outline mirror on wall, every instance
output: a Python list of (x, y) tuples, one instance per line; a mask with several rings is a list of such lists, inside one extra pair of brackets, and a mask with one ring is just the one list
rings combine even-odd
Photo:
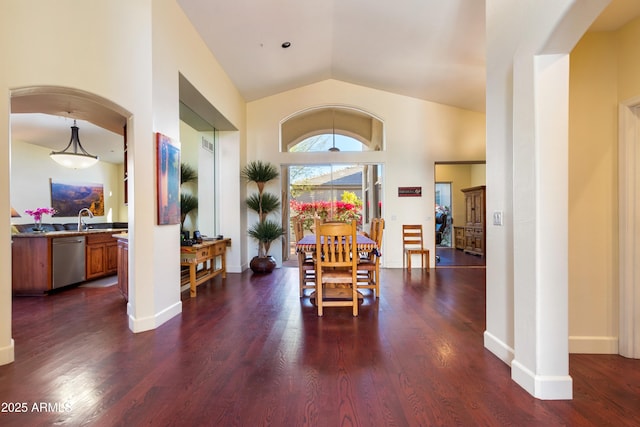
[(218, 193), (216, 175), (216, 169), (219, 161), (219, 152), (220, 136), (225, 132), (234, 132), (238, 130), (180, 73), (179, 78), (179, 100), (181, 156), (181, 162), (194, 171), (196, 177), (181, 185), (181, 193), (189, 202), (189, 206), (184, 205), (186, 211), (183, 229), (191, 234), (198, 229), (203, 236), (215, 236), (220, 234)]

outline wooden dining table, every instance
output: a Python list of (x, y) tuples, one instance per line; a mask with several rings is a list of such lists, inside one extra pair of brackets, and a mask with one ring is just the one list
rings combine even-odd
[[(358, 252), (363, 253), (375, 252), (379, 257), (377, 243), (373, 240), (362, 234), (357, 234), (356, 239), (356, 243)], [(296, 251), (299, 253), (315, 253), (316, 247), (316, 237), (313, 233), (305, 236), (296, 243)], [(315, 297), (315, 291), (308, 296), (313, 300)], [(363, 298), (362, 294), (358, 291), (358, 297), (361, 301)]]
[[(316, 246), (316, 237), (314, 234), (304, 235), (304, 237), (296, 243), (296, 252), (315, 252)], [(370, 252), (378, 250), (377, 243), (373, 240), (362, 234), (358, 234), (356, 237), (356, 243), (358, 252)]]

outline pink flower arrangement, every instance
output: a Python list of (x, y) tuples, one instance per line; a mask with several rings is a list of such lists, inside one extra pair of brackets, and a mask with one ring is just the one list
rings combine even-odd
[(347, 221), (356, 220), (360, 225), (361, 221), (360, 208), (352, 203), (341, 201), (332, 201), (299, 202), (293, 199), (290, 203), (291, 210), (296, 213), (303, 221), (305, 229), (310, 229), (313, 224), (315, 215), (323, 219), (327, 219), (343, 221)]
[(40, 222), (42, 219), (42, 215), (46, 214), (51, 215), (55, 214), (56, 210), (52, 208), (48, 208), (44, 207), (42, 208), (38, 208), (34, 210), (25, 210), (25, 213), (33, 217), (35, 222)]

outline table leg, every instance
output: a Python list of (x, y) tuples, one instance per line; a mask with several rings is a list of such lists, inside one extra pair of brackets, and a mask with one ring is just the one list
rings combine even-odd
[(196, 291), (196, 270), (197, 264), (193, 263), (189, 265), (189, 269), (190, 291), (190, 297), (193, 298), (197, 296)]

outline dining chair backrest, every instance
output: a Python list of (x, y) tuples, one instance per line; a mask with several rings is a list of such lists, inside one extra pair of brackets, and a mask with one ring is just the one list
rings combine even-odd
[[(318, 316), (323, 316), (323, 306), (339, 307), (344, 306), (351, 306), (353, 316), (358, 316), (357, 266), (358, 262), (357, 239), (357, 233), (356, 222), (346, 223), (323, 223), (318, 219), (315, 224), (316, 244), (316, 300)], [(341, 283), (343, 286), (334, 286)]]
[[(297, 250), (298, 265), (299, 273), (299, 289), (300, 297), (304, 297), (304, 289), (315, 289), (315, 262), (313, 257), (313, 253), (308, 253)], [(304, 224), (302, 218), (298, 216), (296, 216), (291, 219), (296, 242), (299, 242), (304, 236)]]
[(380, 218), (376, 218), (371, 221), (371, 226), (369, 236), (376, 244), (375, 250), (366, 251), (359, 261), (358, 268), (359, 272), (357, 286), (358, 289), (370, 289), (374, 291), (374, 294), (378, 299), (380, 295), (380, 260), (382, 244), (382, 240), (384, 227), (384, 219)]
[(403, 249), (423, 249), (423, 228), (421, 224), (419, 225), (402, 225), (403, 239)]
[(292, 218), (292, 223), (296, 242), (301, 240), (304, 236), (304, 224), (301, 218), (297, 216)]
[(349, 267), (356, 268), (358, 259), (356, 234), (357, 232), (355, 220), (351, 223), (337, 222), (322, 223), (316, 220), (316, 254), (320, 254), (317, 260), (320, 267)]
[(368, 235), (369, 238), (375, 241), (378, 230), (379, 218), (373, 218), (370, 223), (370, 229)]
[(382, 245), (382, 240), (385, 223), (384, 219), (382, 218), (377, 218), (375, 230), (375, 236), (371, 238), (376, 242), (378, 249), (381, 249)]
[(368, 237), (375, 242), (377, 247), (377, 251), (372, 251), (365, 254), (360, 258), (367, 258), (372, 261), (376, 259), (377, 253), (380, 253), (380, 249), (382, 246), (382, 238), (384, 226), (384, 219), (380, 218), (373, 218), (371, 221)]

